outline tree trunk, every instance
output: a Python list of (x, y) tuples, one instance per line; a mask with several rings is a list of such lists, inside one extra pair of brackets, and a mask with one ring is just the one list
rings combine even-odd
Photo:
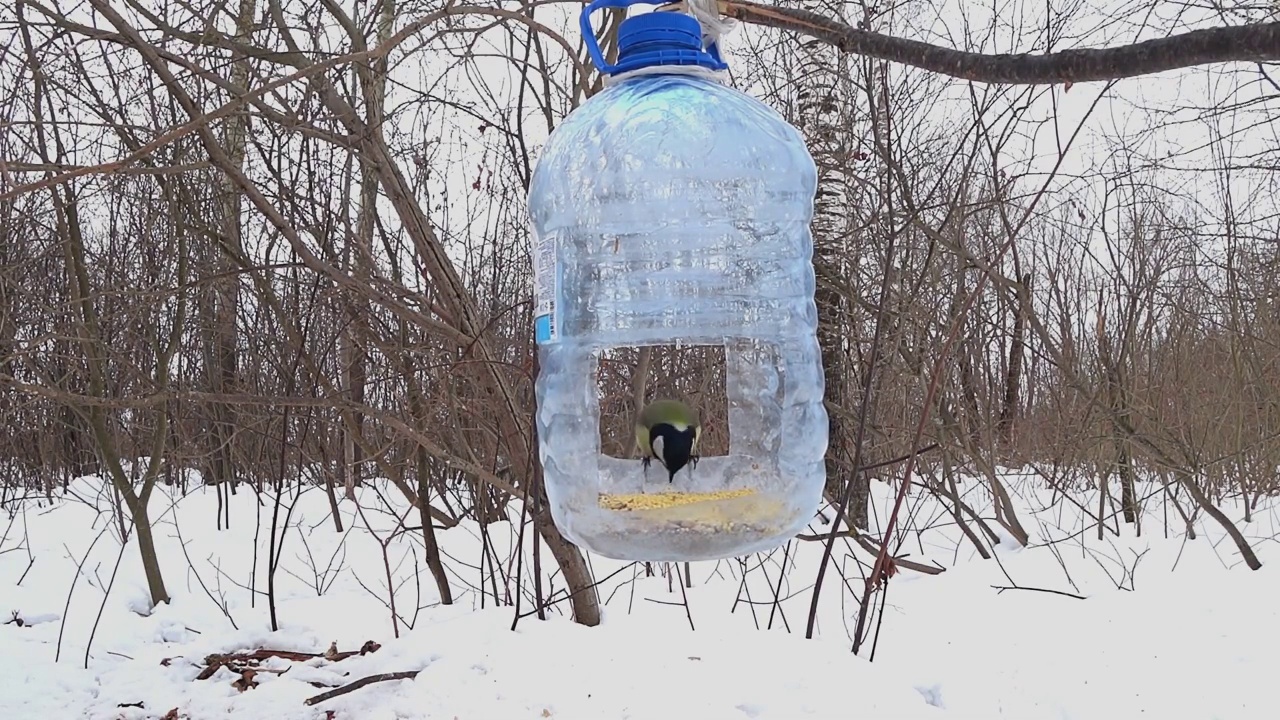
[[(360, 179), (359, 208), (354, 239), (355, 247), (348, 241), (344, 252), (347, 270), (356, 278), (365, 279), (370, 278), (379, 183), (377, 169), (372, 159), (363, 154), (360, 158)], [(363, 330), (368, 311), (366, 303), (356, 292), (345, 291), (344, 308), (348, 316), (340, 341), (340, 359), (345, 387), (350, 401), (358, 406), (364, 403), (366, 379), (366, 352), (363, 339)], [(366, 71), (361, 74), (361, 87), (365, 108), (365, 126), (374, 132), (379, 132), (385, 116), (385, 88), (387, 69), (385, 56), (369, 61)], [(353, 435), (364, 433), (365, 415), (357, 410), (349, 410), (352, 421), (343, 425), (342, 441), (347, 497), (354, 497), (354, 487), (361, 482), (362, 446)], [(382, 46), (390, 38), (397, 10), (394, 0), (380, 0), (373, 46)]]
[[(981, 415), (978, 403), (977, 382), (972, 355), (973, 340), (969, 334), (964, 332), (962, 324), (962, 331), (957, 337), (954, 353), (958, 364), (960, 391), (963, 412), (961, 416), (959, 425), (964, 435), (962, 442), (975, 448), (981, 448)], [(955, 262), (956, 287), (950, 299), (947, 318), (949, 322), (953, 323), (958, 321), (967, 325), (969, 319), (959, 317), (967, 294), (967, 284), (965, 280), (966, 264), (964, 258), (957, 255)]]
[(998, 426), (1000, 439), (1007, 453), (1012, 450), (1015, 432), (1015, 422), (1019, 410), (1025, 352), (1026, 319), (1030, 309), (1030, 285), (1032, 277), (1031, 273), (1025, 273), (1019, 281), (1012, 333), (1009, 346), (1007, 368), (1000, 416)]
[[(850, 321), (847, 297), (856, 272), (848, 259), (851, 252), (847, 232), (849, 212), (846, 174), (849, 170), (848, 130), (843, 109), (851, 106), (851, 89), (843, 55), (833, 48), (819, 43), (803, 42), (798, 59), (796, 96), (798, 116), (794, 121), (807, 140), (819, 174), (811, 229), (814, 247), (813, 260), (816, 278), (815, 299), (818, 317), (818, 335), (825, 378), (824, 401), (828, 406), (854, 411), (850, 405), (858, 395), (846, 391), (856, 385), (849, 376), (857, 370), (851, 360), (858, 337)], [(853, 468), (855, 429), (840, 412), (829, 412), (828, 445), (825, 460), (828, 496), (839, 499), (849, 495), (845, 521), (854, 527), (866, 529), (869, 483), (866, 475)], [(800, 3), (810, 9), (822, 10), (825, 3)]]
[(547, 500), (538, 482), (538, 512), (533, 515), (538, 532), (555, 559), (572, 596), (570, 601), (575, 622), (588, 626), (597, 626), (601, 621), (600, 601), (592, 577), (591, 571), (578, 547), (570, 542), (560, 533), (551, 516)]
[(430, 480), (430, 458), (420, 444), (416, 446), (417, 469), (417, 490), (418, 506), (423, 535), (425, 561), (436, 583), (442, 604), (450, 606), (453, 602), (451, 587), (446, 570), (443, 564), (432, 518), (429, 506)]
[(1117, 458), (1116, 469), (1121, 481), (1121, 500), (1123, 517), (1126, 523), (1133, 524), (1138, 521), (1138, 506), (1134, 475), (1132, 467), (1131, 458), (1127, 440), (1123, 438), (1118, 438), (1117, 445)]
[[(206, 328), (209, 351), (205, 355), (207, 383), (215, 394), (235, 393), (238, 364), (238, 348), (239, 282), (234, 272), (235, 263), (225, 250), (214, 250), (207, 259), (205, 271), (214, 277), (207, 285), (210, 295), (202, 304), (205, 314), (201, 324)], [(220, 401), (212, 405), (212, 422), (208, 438), (211, 481), (224, 486), (228, 494), (234, 493), (237, 477), (235, 462), (235, 438), (238, 419), (234, 406)], [(239, 252), (243, 244), (241, 215), (242, 193), (230, 177), (223, 175), (221, 217), (224, 240), (233, 252)], [(245, 165), (248, 113), (237, 113), (228, 119), (225, 126), (224, 143), (232, 163), (241, 170)], [(249, 41), (256, 9), (256, 0), (239, 0), (236, 22), (236, 38), (241, 41)], [(249, 69), (248, 58), (239, 58), (231, 65), (230, 84), (241, 92), (247, 90)], [(229, 527), (230, 502), (225, 502), (222, 527)]]
[[(1123, 517), (1126, 523), (1136, 523), (1138, 514), (1137, 497), (1129, 441), (1125, 428), (1132, 425), (1131, 410), (1129, 406), (1128, 375), (1123, 364), (1130, 355), (1123, 346), (1117, 354), (1113, 352), (1110, 339), (1106, 334), (1105, 323), (1100, 317), (1097, 328), (1099, 355), (1106, 399), (1111, 412), (1107, 421), (1115, 453), (1114, 471), (1121, 481), (1121, 501)], [(1104, 472), (1103, 483), (1107, 482), (1110, 472)]]
[(169, 603), (169, 598), (160, 567), (153, 534), (153, 530), (146, 504), (139, 502), (136, 507), (129, 507), (134, 521), (135, 534), (152, 604)]
[[(107, 350), (102, 338), (86, 261), (84, 240), (75, 199), (69, 190), (55, 189), (53, 195), (59, 230), (64, 239), (65, 257), (69, 273), (70, 297), (78, 311), (76, 328), (89, 378), (89, 394), (96, 398), (106, 399)], [(123, 498), (134, 520), (153, 605), (168, 601), (169, 597), (161, 575), (146, 508), (160, 459), (152, 455), (142, 490), (137, 493), (121, 464), (120, 455), (109, 428), (106, 410), (102, 404), (92, 404), (85, 413), (95, 441), (100, 460), (114, 488)], [(157, 425), (154, 446), (162, 447), (167, 428), (162, 410)], [(157, 363), (157, 379), (167, 369), (167, 358), (161, 356)]]
[[(417, 487), (416, 499), (422, 526), (424, 545), (425, 561), (435, 580), (442, 604), (449, 605), (453, 603), (452, 592), (447, 573), (443, 564), (431, 514), (429, 500), (433, 464), (425, 448), (419, 443), (409, 440), (414, 446)], [(409, 400), (410, 410), (416, 424), (421, 428), (427, 425), (427, 408), (420, 386), (414, 372), (413, 357), (405, 351), (400, 360)], [(408, 347), (409, 335), (407, 325), (402, 322), (400, 326), (401, 347)]]

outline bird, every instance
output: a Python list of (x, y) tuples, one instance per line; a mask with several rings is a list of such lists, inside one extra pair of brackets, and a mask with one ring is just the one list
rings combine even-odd
[(642, 455), (642, 465), (646, 474), (652, 459), (656, 458), (666, 469), (669, 475), (669, 483), (673, 483), (675, 473), (687, 465), (692, 469), (696, 466), (698, 459), (697, 453), (701, 430), (697, 414), (686, 404), (678, 400), (660, 399), (647, 404), (641, 411), (636, 422), (635, 431), (637, 445)]

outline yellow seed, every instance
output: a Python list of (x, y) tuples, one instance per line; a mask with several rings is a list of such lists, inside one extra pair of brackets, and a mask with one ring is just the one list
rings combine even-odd
[(740, 489), (699, 493), (678, 493), (672, 492), (656, 493), (610, 494), (600, 493), (598, 500), (599, 506), (605, 509), (623, 511), (627, 510), (634, 511), (670, 508), (702, 502), (731, 499), (756, 494), (756, 490), (752, 488), (742, 488)]

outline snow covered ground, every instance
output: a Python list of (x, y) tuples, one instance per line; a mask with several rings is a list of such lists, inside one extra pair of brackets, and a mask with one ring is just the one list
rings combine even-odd
[[(406, 510), (393, 488), (376, 485), (341, 503), (344, 533), (336, 534), (323, 490), (286, 491), (278, 517), (284, 544), (273, 582), (280, 630), (271, 633), (267, 597), (273, 494), (256, 495), (246, 487), (230, 500), (230, 530), (216, 530), (214, 490), (158, 488), (152, 502), (164, 574), (173, 602), (151, 611), (135, 543), (122, 547), (109, 493), (96, 478), (81, 478), (51, 504), (33, 499), (0, 512), (0, 623), (0, 651), (0, 718), (25, 720), (178, 718), (515, 720), (519, 719), (939, 718), (1249, 720), (1275, 717), (1273, 648), (1280, 646), (1280, 574), (1269, 564), (1278, 531), (1276, 506), (1265, 499), (1245, 528), (1265, 566), (1250, 572), (1212, 519), (1197, 519), (1198, 539), (1187, 540), (1176, 510), (1151, 486), (1140, 537), (1125, 523), (1100, 541), (1081, 511), (1029, 475), (1007, 474), (1032, 545), (1001, 544), (993, 561), (980, 559), (937, 502), (913, 493), (904, 554), (948, 568), (934, 577), (903, 570), (890, 584), (873, 662), (848, 652), (863, 577), (854, 560), (872, 556), (841, 540), (821, 597), (817, 641), (803, 637), (821, 543), (797, 541), (767, 556), (692, 565), (692, 587), (683, 591), (660, 572), (591, 557), (605, 607), (604, 625), (592, 629), (570, 623), (565, 601), (552, 605), (547, 622), (525, 616), (512, 632), (514, 594), (523, 592), (522, 613), (532, 610), (528, 557), (521, 587), (515, 585), (512, 525), (490, 524), (485, 542), (477, 525), (468, 521), (439, 535), (456, 592), (455, 606), (439, 606), (417, 532), (397, 535), (386, 544), (400, 618), (393, 632), (381, 546)], [(322, 656), (266, 659), (249, 678), (224, 666), (201, 680), (208, 655), (265, 649)], [(309, 706), (304, 700), (371, 674), (415, 671), (412, 678), (379, 682)], [(971, 479), (963, 487), (969, 504), (990, 517), (981, 483)], [(547, 555), (543, 590), (563, 599), (563, 585)], [(376, 651), (325, 660), (326, 650), (357, 651), (371, 640)], [(883, 518), (893, 489), (876, 486), (877, 511)], [(1239, 521), (1243, 508), (1227, 505), (1228, 515)], [(1076, 498), (1096, 509), (1087, 492)]]

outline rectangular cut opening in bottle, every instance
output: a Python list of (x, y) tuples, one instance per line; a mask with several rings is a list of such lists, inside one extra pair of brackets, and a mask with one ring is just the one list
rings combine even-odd
[[(790, 531), (802, 514), (797, 513), (795, 468), (789, 468), (781, 442), (782, 429), (790, 420), (784, 400), (788, 385), (786, 363), (777, 344), (750, 338), (726, 338), (723, 344), (706, 345), (626, 347), (597, 350), (595, 360), (599, 429), (595, 502), (580, 507), (580, 532), (598, 552), (614, 557), (659, 559), (714, 557), (740, 548), (763, 547)], [(661, 398), (681, 399), (698, 413), (701, 429), (697, 465), (680, 468), (673, 478), (656, 458), (644, 471), (635, 433), (635, 422), (642, 404)]]
[[(679, 399), (697, 414), (702, 428), (698, 450), (703, 458), (726, 455), (729, 447), (729, 430), (724, 345), (668, 345), (610, 348), (599, 351), (596, 382), (600, 417), (600, 453), (606, 457), (620, 459), (638, 459), (642, 457), (636, 441), (635, 422), (642, 406), (657, 399)], [(656, 461), (650, 466), (650, 473), (667, 474)]]

